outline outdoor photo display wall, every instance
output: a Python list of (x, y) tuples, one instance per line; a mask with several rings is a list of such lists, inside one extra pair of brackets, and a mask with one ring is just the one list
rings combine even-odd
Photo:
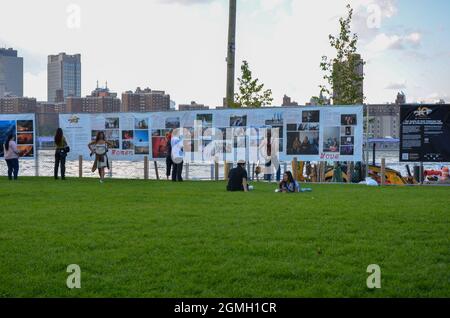
[(263, 162), (266, 157), (261, 150), (269, 144), (272, 154), (277, 152), (280, 161), (291, 161), (295, 156), (298, 160), (309, 161), (362, 161), (363, 133), (363, 106), (333, 106), (331, 107), (303, 107), (248, 109), (236, 109), (142, 113), (90, 114), (60, 114), (59, 120), (71, 148), (69, 159), (76, 159), (80, 154), (86, 159), (91, 158), (87, 144), (93, 140), (98, 131), (104, 131), (108, 140), (115, 145), (109, 152), (110, 158), (118, 160), (140, 160), (145, 156), (153, 160), (164, 160), (167, 155), (167, 135), (171, 130), (178, 129), (183, 137), (185, 161), (199, 162), (222, 161), (235, 162), (242, 159), (252, 162)]
[(18, 150), (20, 153), (20, 157), (24, 159), (29, 159), (34, 158), (35, 154), (35, 114), (0, 114), (0, 158), (4, 158), (4, 151), (3, 146), (9, 134), (14, 134)]
[(407, 162), (450, 162), (450, 105), (402, 105), (400, 109), (401, 128), (400, 137), (400, 161)]

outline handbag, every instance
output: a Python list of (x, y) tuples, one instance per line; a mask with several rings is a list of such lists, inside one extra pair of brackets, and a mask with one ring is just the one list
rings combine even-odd
[(71, 152), (70, 151), (70, 147), (69, 146), (65, 146), (64, 148), (64, 152), (67, 153)]

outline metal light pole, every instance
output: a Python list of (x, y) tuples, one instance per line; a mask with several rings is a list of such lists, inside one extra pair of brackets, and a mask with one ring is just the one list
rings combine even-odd
[(234, 102), (235, 64), (236, 38), (236, 18), (237, 0), (230, 0), (229, 18), (228, 41), (227, 66), (227, 81), (226, 96), (225, 107), (228, 107), (234, 103)]

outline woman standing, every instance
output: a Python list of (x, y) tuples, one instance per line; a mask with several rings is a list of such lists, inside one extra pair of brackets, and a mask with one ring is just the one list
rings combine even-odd
[(56, 181), (58, 178), (58, 171), (60, 165), (61, 175), (61, 179), (65, 181), (65, 165), (68, 149), (68, 145), (66, 139), (63, 134), (63, 130), (60, 128), (58, 128), (55, 135), (54, 140), (56, 147), (55, 156), (54, 177)]
[(8, 180), (12, 180), (14, 176), (14, 180), (18, 180), (19, 162), (19, 154), (20, 154), (17, 148), (17, 145), (15, 141), (15, 137), (13, 134), (9, 134), (7, 138), (4, 145), (3, 144), (4, 150), (4, 157), (7, 164), (8, 170)]
[(92, 170), (93, 173), (97, 168), (99, 173), (100, 179), (100, 183), (104, 183), (105, 168), (109, 168), (108, 155), (107, 157), (108, 147), (113, 147), (113, 144), (105, 140), (105, 135), (103, 131), (99, 131), (96, 136), (96, 140), (88, 144), (88, 146), (91, 152), (91, 156), (95, 153), (95, 161)]

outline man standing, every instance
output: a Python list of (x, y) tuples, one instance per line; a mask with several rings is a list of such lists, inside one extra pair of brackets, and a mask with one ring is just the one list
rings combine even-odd
[(239, 160), (236, 168), (231, 169), (228, 176), (228, 180), (227, 191), (241, 191), (248, 192), (249, 189), (247, 181), (248, 179), (247, 172), (245, 169), (246, 162), (243, 160)]
[(183, 163), (184, 156), (183, 141), (181, 135), (180, 137), (178, 133), (173, 132), (172, 134), (171, 143), (172, 153), (171, 151), (172, 157), (172, 162), (173, 167), (172, 174), (172, 181), (177, 182), (181, 182), (183, 181), (182, 177)]

